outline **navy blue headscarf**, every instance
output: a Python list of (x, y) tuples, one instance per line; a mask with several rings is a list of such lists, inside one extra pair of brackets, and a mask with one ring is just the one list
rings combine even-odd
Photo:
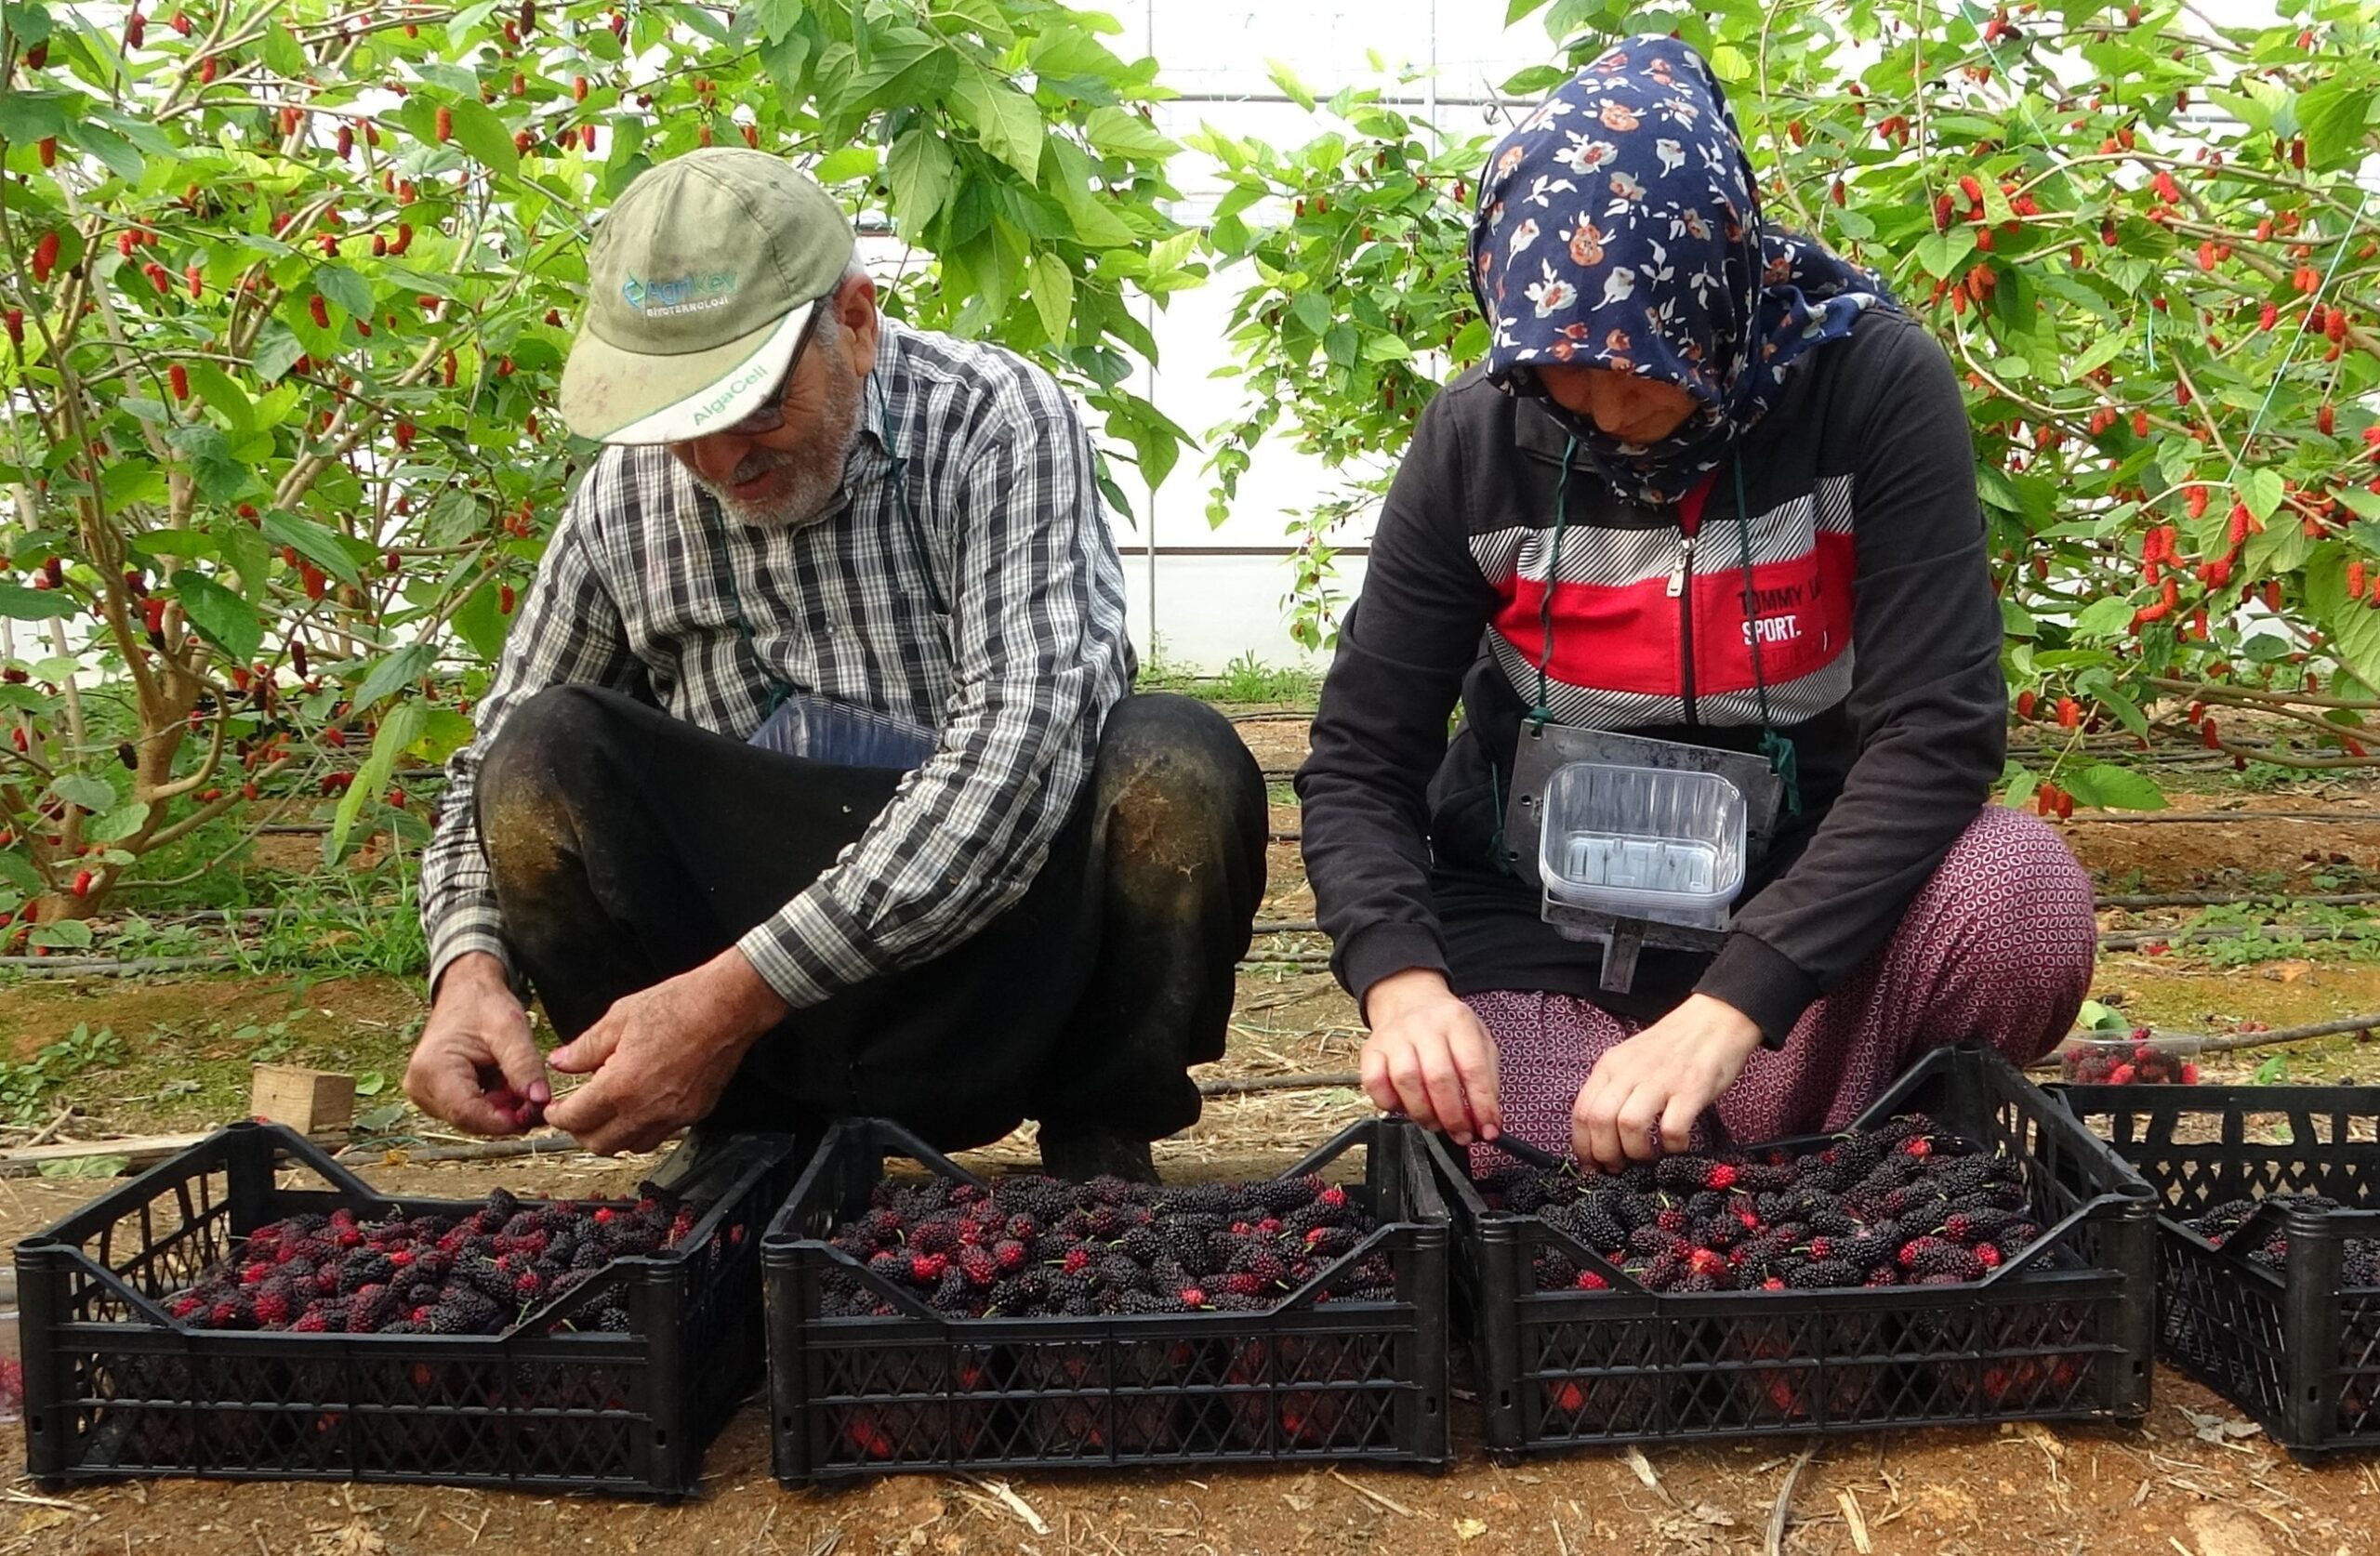
[(1538, 392), (1532, 364), (1563, 363), (1625, 372), (1686, 389), (1700, 404), (1673, 435), (1647, 448), (1624, 442), (1547, 402), (1617, 494), (1656, 505), (1675, 501), (1726, 458), (1736, 441), (1773, 405), (1792, 363), (1816, 346), (1844, 337), (1866, 309), (1899, 309), (1882, 279), (1808, 239), (1764, 225), (1750, 162), (1719, 84), (1696, 50), (1665, 35), (1626, 38), (1556, 90), (1500, 143), (1482, 177), (1471, 239), (1472, 284), (1492, 334), (1487, 375), (1508, 392)]

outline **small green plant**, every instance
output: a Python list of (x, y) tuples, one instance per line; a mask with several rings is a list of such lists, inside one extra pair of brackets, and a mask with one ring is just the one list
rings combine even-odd
[(128, 1057), (123, 1045), (109, 1026), (95, 1030), (80, 1022), (67, 1036), (42, 1047), (32, 1059), (20, 1062), (0, 1061), (0, 1115), (18, 1127), (41, 1123), (54, 1094), (67, 1082), (90, 1070), (119, 1065)]
[(1233, 703), (1276, 703), (1311, 701), (1318, 692), (1318, 679), (1313, 672), (1297, 666), (1276, 667), (1265, 665), (1251, 649), (1228, 661), (1219, 681), (1205, 689), (1203, 693), (1212, 700)]

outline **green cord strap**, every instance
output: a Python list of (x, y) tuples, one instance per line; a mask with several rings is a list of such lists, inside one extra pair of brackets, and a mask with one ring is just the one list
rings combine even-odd
[(1537, 666), (1535, 705), (1527, 718), (1532, 725), (1540, 729), (1551, 720), (1548, 680), (1554, 640), (1552, 607), (1567, 523), (1567, 488), (1571, 472), (1571, 461), (1579, 442), (1575, 432), (1567, 438), (1554, 499), (1555, 519), (1552, 547), (1540, 604), (1541, 651)]
[(1743, 586), (1743, 601), (1761, 729), (1759, 749), (1781, 782), (1783, 809), (1788, 815), (1797, 816), (1801, 813), (1797, 747), (1773, 725), (1765, 679), (1752, 565), (1750, 554), (1750, 529), (1752, 519), (1746, 494), (1740, 455), (1732, 461), (1739, 538), (1739, 559)]

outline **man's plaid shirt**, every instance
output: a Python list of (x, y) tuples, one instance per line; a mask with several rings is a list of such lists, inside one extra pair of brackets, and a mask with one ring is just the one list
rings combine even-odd
[[(887, 319), (840, 503), (826, 519), (791, 531), (734, 525), (662, 446), (606, 449), (570, 502), (509, 638), (470, 745), (451, 758), (440, 824), (424, 855), (421, 900), (433, 985), (450, 960), (470, 950), (493, 952), (514, 978), (476, 821), (474, 781), (480, 760), (511, 708), (549, 685), (581, 682), (621, 690), (708, 730), (747, 738), (770, 708), (772, 674), (787, 687), (899, 716), (939, 731), (938, 748), (826, 872), (737, 943), (770, 985), (798, 1009), (884, 970), (921, 963), (965, 941), (1025, 892), (1087, 781), (1106, 712), (1128, 691), (1135, 669), (1125, 628), (1122, 574), (1097, 489), (1091, 443), (1073, 404), (1051, 376), (1008, 351), (909, 329)], [(899, 455), (927, 555), (903, 516), (887, 447)]]

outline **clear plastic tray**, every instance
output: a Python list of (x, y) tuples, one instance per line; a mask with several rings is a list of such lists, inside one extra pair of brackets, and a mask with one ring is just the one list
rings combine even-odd
[(1579, 909), (1669, 924), (1724, 929), (1731, 902), (1742, 885), (1746, 862), (1747, 806), (1740, 790), (1719, 774), (1683, 770), (1571, 762), (1556, 771), (1545, 791), (1540, 846), (1540, 877), (1548, 899)]

